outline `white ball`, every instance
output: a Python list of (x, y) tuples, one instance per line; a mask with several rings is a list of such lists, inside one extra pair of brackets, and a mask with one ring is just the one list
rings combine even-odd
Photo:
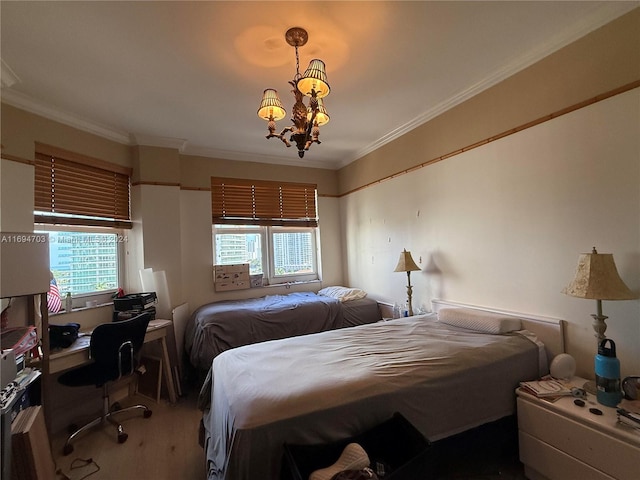
[(576, 364), (575, 360), (570, 354), (563, 353), (554, 357), (550, 365), (550, 373), (552, 377), (559, 379), (569, 379), (575, 374), (576, 368)]

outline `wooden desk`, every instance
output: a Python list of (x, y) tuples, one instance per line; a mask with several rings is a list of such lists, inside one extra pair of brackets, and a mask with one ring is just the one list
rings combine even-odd
[[(81, 333), (81, 336), (68, 348), (50, 353), (49, 358), (49, 373), (51, 374), (79, 366), (90, 362), (89, 351), (90, 335)], [(144, 342), (160, 341), (162, 349), (163, 369), (163, 374), (171, 403), (175, 403), (177, 399), (171, 368), (166, 340), (168, 328), (171, 326), (171, 321), (167, 320), (156, 319), (149, 322)]]

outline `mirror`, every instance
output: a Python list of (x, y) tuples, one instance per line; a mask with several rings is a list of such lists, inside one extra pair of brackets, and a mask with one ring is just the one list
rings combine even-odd
[(625, 398), (629, 400), (638, 400), (640, 396), (640, 376), (628, 376), (623, 379), (622, 384), (622, 390)]

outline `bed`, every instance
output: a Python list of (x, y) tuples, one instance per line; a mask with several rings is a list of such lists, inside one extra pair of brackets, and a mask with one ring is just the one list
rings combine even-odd
[[(515, 410), (515, 390), (519, 381), (535, 379), (548, 371), (548, 359), (564, 350), (563, 322), (446, 302), (433, 302), (438, 314), (422, 315), (354, 327), (341, 331), (332, 331), (251, 345), (228, 351), (216, 357), (201, 393), (208, 479), (213, 480), (279, 479), (284, 443), (318, 444), (350, 437), (383, 422), (399, 411), (431, 442), (513, 414)], [(484, 322), (482, 315), (520, 322), (523, 330), (489, 333), (467, 329), (469, 323)], [(462, 318), (462, 323), (443, 323), (445, 309)]]
[(365, 292), (359, 289), (335, 286), (322, 289), (318, 294), (310, 292), (300, 292), (283, 295), (270, 295), (260, 298), (214, 302), (199, 307), (191, 316), (185, 330), (185, 350), (192, 366), (200, 370), (208, 371), (214, 358), (228, 349), (264, 341), (284, 338), (376, 322), (382, 318), (376, 301), (367, 297)]

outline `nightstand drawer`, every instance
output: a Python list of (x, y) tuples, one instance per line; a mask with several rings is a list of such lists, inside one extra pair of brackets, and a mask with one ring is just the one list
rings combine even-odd
[[(640, 456), (640, 449), (579, 422), (518, 397), (518, 426), (521, 431), (562, 452), (582, 462), (621, 480), (636, 480), (638, 473), (638, 460)], [(600, 478), (611, 478), (605, 475)], [(535, 458), (530, 461), (535, 464)]]
[[(584, 463), (524, 432), (519, 431), (519, 439), (520, 459), (523, 464), (532, 469), (537, 473), (548, 479), (569, 479), (592, 480), (614, 480), (614, 478)], [(532, 475), (527, 478), (538, 478), (540, 475)]]

